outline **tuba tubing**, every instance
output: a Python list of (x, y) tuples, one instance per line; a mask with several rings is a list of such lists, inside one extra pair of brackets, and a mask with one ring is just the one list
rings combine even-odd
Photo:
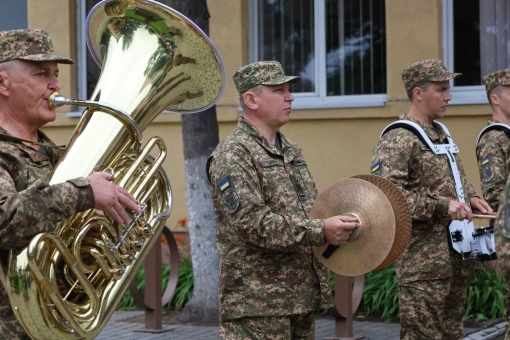
[[(104, 327), (154, 243), (159, 241), (159, 237), (173, 205), (170, 184), (162, 166), (166, 156), (166, 146), (161, 138), (152, 136), (142, 148), (142, 133), (151, 121), (164, 110), (176, 113), (197, 113), (214, 105), (223, 93), (225, 85), (225, 71), (220, 55), (208, 37), (186, 17), (170, 8), (150, 0), (105, 0), (94, 7), (87, 17), (87, 43), (90, 51), (102, 69), (91, 99), (87, 101), (66, 99), (56, 94), (48, 101), (51, 106), (73, 105), (85, 107), (84, 113), (50, 179), (50, 184), (62, 183), (71, 178), (86, 177), (95, 172), (106, 169), (115, 175), (114, 183), (123, 187), (133, 195), (142, 208), (142, 214), (129, 213), (132, 221), (122, 226), (103, 213), (94, 209), (74, 214), (56, 225), (54, 232), (39, 234), (32, 239), (27, 246), (10, 253), (5, 282), (14, 314), (31, 339), (94, 339)], [(87, 232), (93, 227), (99, 227), (99, 238), (87, 238)]]

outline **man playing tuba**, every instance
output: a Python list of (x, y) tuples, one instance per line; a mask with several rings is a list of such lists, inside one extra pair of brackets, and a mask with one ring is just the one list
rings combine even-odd
[[(135, 200), (127, 191), (111, 182), (110, 173), (96, 173), (86, 178), (75, 178), (59, 184), (48, 185), (51, 174), (63, 150), (58, 147), (39, 129), (46, 124), (55, 120), (56, 112), (48, 106), (48, 99), (51, 94), (60, 90), (58, 63), (73, 64), (73, 60), (55, 55), (49, 35), (41, 30), (32, 29), (0, 32), (0, 266), (0, 277), (5, 278), (5, 269), (10, 251), (25, 246), (35, 234), (53, 231), (57, 223), (75, 213), (94, 208), (103, 211), (120, 223), (126, 223), (130, 220), (123, 207), (138, 213), (140, 209)], [(0, 335), (2, 339), (29, 339), (17, 321), (11, 308), (4, 281), (0, 289)]]

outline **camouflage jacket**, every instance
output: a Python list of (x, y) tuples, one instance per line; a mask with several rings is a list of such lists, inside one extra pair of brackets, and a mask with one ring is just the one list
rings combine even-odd
[[(479, 168), (480, 177), (482, 186), (483, 197), (495, 212), (498, 210), (499, 203), (508, 177), (510, 173), (510, 138), (508, 133), (500, 129), (495, 129), (487, 132), (482, 136), (476, 148), (476, 152)], [(489, 125), (500, 122), (490, 119), (488, 121)]]
[[(474, 261), (462, 261), (461, 256), (449, 247), (446, 227), (449, 225), (448, 205), (450, 200), (457, 200), (455, 183), (446, 154), (437, 156), (412, 132), (403, 128), (397, 128), (386, 133), (379, 141), (374, 149), (372, 159), (372, 173), (379, 175), (391, 181), (402, 191), (408, 202), (412, 217), (412, 229), (410, 241), (406, 249), (395, 263), (396, 273), (400, 284), (420, 280), (447, 278), (460, 271), (463, 276), (468, 276), (479, 265)], [(447, 144), (447, 134), (436, 124), (434, 129), (425, 126), (415, 119), (405, 114), (401, 114), (399, 118), (412, 121), (420, 125), (434, 144)], [(464, 169), (457, 154), (454, 154), (464, 188), (465, 196), (468, 204), (471, 197), (476, 196), (472, 186), (467, 184)]]
[(316, 258), (311, 247), (324, 245), (324, 220), (307, 220), (312, 205), (318, 194), (316, 187), (299, 148), (280, 133), (283, 154), (244, 119), (240, 118), (236, 129), (219, 144), (209, 159), (207, 165), (217, 226), (217, 243), (220, 255), (220, 274), (219, 283), (220, 305), (220, 320), (227, 320), (250, 316), (269, 316), (305, 313), (321, 308), (331, 307), (331, 297), (328, 271)]
[(500, 199), (498, 213), (495, 222), (495, 232), (494, 234), (496, 246), (497, 260), (507, 287), (510, 280), (510, 176), (509, 176)]
[[(44, 154), (24, 144), (6, 141), (0, 137), (0, 260), (5, 269), (8, 261), (9, 251), (25, 246), (35, 234), (53, 231), (57, 223), (75, 212), (87, 210), (94, 207), (94, 198), (92, 190), (87, 179), (79, 178), (63, 183), (49, 186), (48, 182), (53, 171), (55, 164), (63, 152), (57, 148), (46, 148), (49, 154)], [(3, 339), (29, 339), (18, 324), (11, 309), (10, 304), (5, 288), (0, 284), (0, 334)], [(42, 142), (48, 144), (54, 144), (43, 132), (39, 131), (39, 136)], [(0, 133), (9, 134), (4, 129), (0, 127)]]

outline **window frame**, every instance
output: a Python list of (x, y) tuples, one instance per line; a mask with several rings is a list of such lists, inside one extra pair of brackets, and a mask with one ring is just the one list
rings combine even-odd
[[(75, 0), (76, 16), (76, 33), (75, 37), (76, 41), (76, 89), (77, 99), (82, 100), (87, 100), (87, 80), (86, 59), (87, 55), (86, 32), (86, 2), (82, 0)], [(73, 106), (71, 111), (66, 114), (69, 118), (81, 118), (85, 107), (79, 106)]]
[[(326, 36), (326, 22), (322, 18), (326, 16), (325, 5), (325, 0), (314, 0), (314, 38), (315, 42), (314, 46), (315, 60), (315, 92), (299, 93), (293, 93), (295, 99), (293, 103), (293, 109), (317, 109), (340, 108), (371, 107), (383, 107), (388, 100), (387, 93), (381, 94), (348, 95), (332, 96), (327, 96), (326, 58), (326, 41), (324, 37)], [(258, 12), (257, 7), (259, 0), (248, 0), (248, 55), (249, 63), (258, 61)]]
[[(454, 41), (453, 32), (453, 0), (442, 0), (442, 36), (443, 58), (444, 63), (448, 70), (455, 73), (454, 62), (454, 49), (453, 45)], [(480, 104), (487, 104), (488, 102), (484, 85), (464, 86), (455, 86), (451, 80), (450, 85), (450, 92), (452, 96), (452, 100), (448, 103), (451, 105)]]

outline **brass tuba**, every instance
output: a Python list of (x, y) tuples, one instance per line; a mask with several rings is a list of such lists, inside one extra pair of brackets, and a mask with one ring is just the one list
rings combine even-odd
[[(144, 209), (140, 214), (131, 214), (132, 220), (128, 225), (121, 225), (106, 215), (93, 209), (73, 215), (57, 225), (53, 232), (36, 235), (24, 249), (10, 252), (6, 283), (11, 305), (18, 320), (29, 336), (35, 339), (93, 339), (102, 330), (153, 244), (157, 241), (171, 210), (172, 201), (169, 181), (161, 166), (166, 154), (166, 148), (161, 138), (153, 136), (142, 149), (142, 132), (155, 117), (165, 109), (180, 113), (192, 113), (207, 109), (218, 100), (224, 89), (225, 72), (219, 53), (204, 33), (187, 18), (172, 9), (150, 0), (106, 0), (94, 7), (87, 18), (88, 46), (98, 64), (103, 65), (101, 75), (90, 101), (69, 100), (55, 94), (49, 101), (49, 105), (58, 106), (65, 104), (87, 106), (65, 151), (55, 169), (49, 184), (54, 184), (107, 169), (115, 176), (115, 183), (127, 189)], [(87, 232), (94, 226), (100, 226), (99, 238), (87, 238)]]

